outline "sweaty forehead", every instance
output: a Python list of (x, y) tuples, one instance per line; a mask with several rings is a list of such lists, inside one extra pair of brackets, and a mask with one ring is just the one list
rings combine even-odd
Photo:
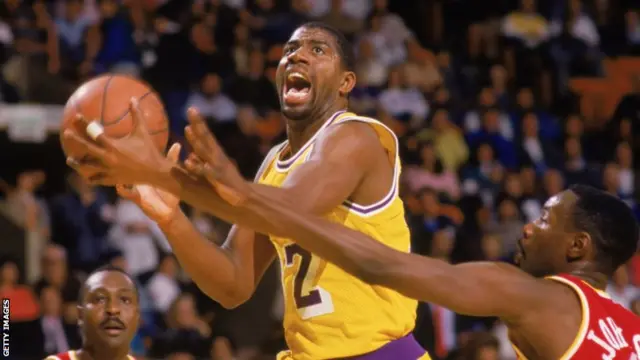
[(551, 197), (545, 202), (544, 207), (547, 210), (551, 212), (565, 212), (571, 209), (571, 208), (577, 199), (576, 195), (571, 191), (567, 190), (555, 195)]
[(87, 292), (91, 292), (101, 288), (103, 288), (115, 291), (126, 290), (134, 290), (135, 286), (127, 276), (118, 272), (110, 271), (102, 271), (96, 273), (92, 275), (86, 280), (85, 285)]
[(289, 40), (289, 42), (316, 42), (325, 43), (332, 47), (336, 47), (335, 38), (329, 32), (323, 29), (319, 28), (313, 28), (301, 27), (294, 31), (292, 35)]

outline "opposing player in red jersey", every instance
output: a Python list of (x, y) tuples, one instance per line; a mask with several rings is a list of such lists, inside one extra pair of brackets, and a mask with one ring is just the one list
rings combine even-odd
[(79, 302), (79, 318), (78, 322), (83, 340), (83, 344), (81, 349), (49, 356), (44, 360), (135, 360), (129, 354), (130, 344), (138, 328), (140, 315), (137, 288), (128, 274), (115, 267), (104, 267), (90, 274), (81, 290)]
[[(516, 261), (521, 269), (505, 263), (489, 262), (473, 262), (454, 265), (436, 259), (399, 252), (367, 238), (362, 234), (296, 210), (294, 206), (272, 198), (258, 197), (251, 193), (241, 195), (247, 200), (240, 206), (249, 211), (271, 211), (270, 219), (282, 234), (295, 239), (298, 244), (369, 283), (394, 289), (407, 296), (446, 307), (458, 313), (476, 316), (497, 316), (508, 325), (510, 337), (520, 359), (588, 359), (621, 360), (640, 359), (640, 318), (611, 300), (603, 290), (615, 270), (627, 262), (636, 251), (639, 237), (638, 225), (630, 208), (618, 198), (588, 186), (574, 186), (548, 200), (539, 219), (525, 226)], [(223, 172), (214, 176), (228, 188), (236, 188), (239, 194), (244, 187), (233, 185)]]

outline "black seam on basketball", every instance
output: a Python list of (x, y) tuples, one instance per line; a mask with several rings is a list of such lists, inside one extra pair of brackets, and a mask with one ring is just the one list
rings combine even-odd
[[(103, 118), (103, 126), (109, 126), (117, 123), (123, 119), (129, 112), (129, 106), (127, 106), (127, 110), (117, 118), (114, 120), (109, 122), (105, 122)], [(149, 91), (141, 96), (138, 100), (140, 105), (144, 99), (149, 95), (153, 93), (153, 91)]]
[[(109, 77), (105, 83), (103, 91), (101, 106), (100, 115), (100, 121), (101, 125), (105, 126), (104, 118), (105, 110), (106, 106), (105, 106), (107, 99), (108, 89), (111, 81), (114, 77), (113, 75)], [(91, 119), (92, 122), (95, 119)]]

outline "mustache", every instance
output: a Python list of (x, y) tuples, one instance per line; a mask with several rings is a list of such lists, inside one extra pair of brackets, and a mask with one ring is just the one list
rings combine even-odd
[(103, 327), (112, 326), (117, 326), (124, 329), (126, 327), (123, 321), (121, 320), (117, 317), (107, 317), (105, 320), (100, 323), (100, 327), (105, 328)]

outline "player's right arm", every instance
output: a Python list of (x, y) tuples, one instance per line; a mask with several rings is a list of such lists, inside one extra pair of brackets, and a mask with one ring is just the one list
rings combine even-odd
[[(227, 308), (233, 308), (243, 303), (250, 298), (263, 275), (275, 257), (275, 249), (265, 235), (259, 234), (250, 229), (233, 225), (223, 246), (219, 247), (207, 239), (195, 228), (190, 220), (179, 208), (179, 199), (167, 192), (144, 185), (139, 185), (134, 189), (129, 189), (119, 186), (118, 191), (120, 195), (137, 203), (149, 217), (157, 221), (168, 240), (178, 260), (193, 280), (204, 293)], [(173, 161), (177, 160), (180, 146), (173, 146), (167, 157)], [(265, 164), (270, 160), (270, 154), (265, 160)]]

